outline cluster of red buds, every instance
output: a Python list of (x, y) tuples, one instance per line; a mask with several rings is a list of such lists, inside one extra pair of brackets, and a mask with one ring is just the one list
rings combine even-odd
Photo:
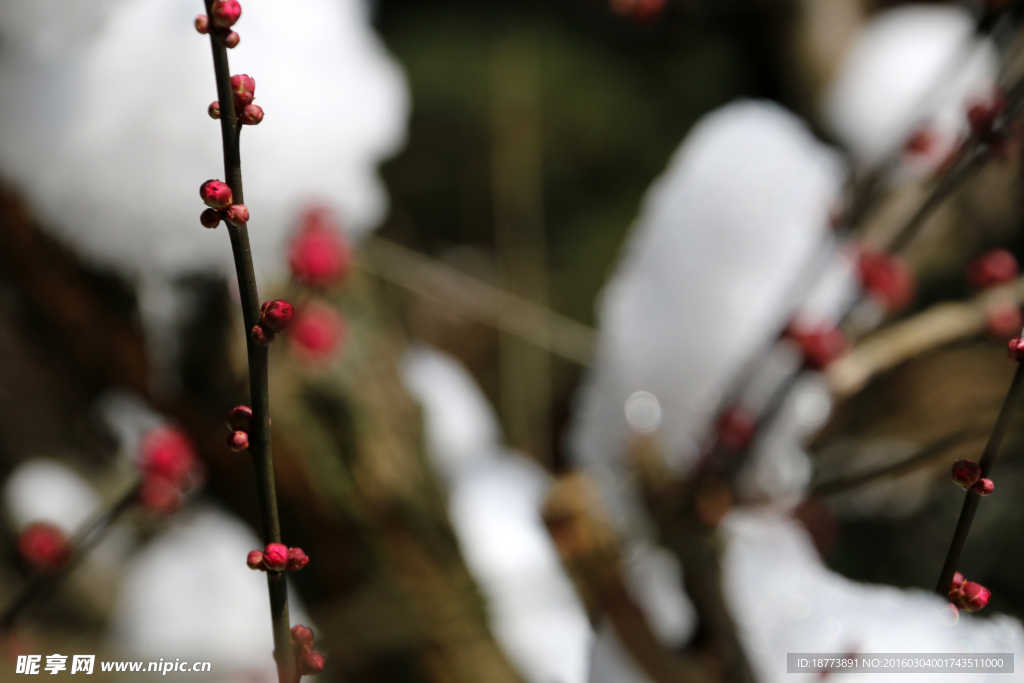
[(280, 299), (262, 303), (259, 323), (252, 328), (251, 333), (253, 340), (259, 344), (265, 346), (273, 342), (277, 333), (282, 332), (291, 325), (294, 317), (294, 308), (289, 302)]
[(980, 584), (966, 580), (962, 573), (956, 571), (949, 592), (949, 599), (955, 607), (971, 612), (975, 612), (985, 607), (989, 602), (991, 595), (991, 591)]
[(996, 93), (984, 100), (974, 102), (968, 109), (967, 118), (972, 134), (982, 143), (1001, 153), (1006, 151), (1008, 132), (1005, 126), (996, 125), (1007, 104), (1006, 98), (1000, 93)]
[(314, 207), (303, 215), (300, 228), (290, 244), (289, 262), (293, 278), (300, 284), (315, 289), (326, 289), (339, 283), (345, 279), (351, 267), (351, 250), (338, 229), (333, 222), (329, 211), (322, 207)]
[(249, 213), (247, 207), (242, 204), (234, 204), (231, 188), (225, 183), (215, 179), (211, 179), (202, 184), (199, 195), (209, 208), (203, 211), (200, 217), (200, 222), (204, 227), (212, 229), (217, 227), (222, 219), (233, 225), (241, 226), (247, 223), (249, 219)]
[(244, 405), (239, 405), (229, 411), (227, 417), (226, 422), (230, 432), (227, 441), (229, 447), (236, 452), (244, 450), (249, 447), (250, 439), (250, 434), (252, 430), (252, 409)]
[(298, 676), (315, 675), (321, 672), (325, 665), (324, 657), (313, 650), (314, 638), (312, 630), (305, 626), (296, 624), (291, 630), (291, 637)]
[(291, 548), (279, 543), (271, 543), (266, 545), (264, 551), (254, 550), (247, 555), (247, 564), (252, 570), (281, 572), (286, 571), (299, 571), (309, 563), (309, 558), (301, 548)]
[(973, 490), (982, 496), (986, 496), (992, 493), (994, 489), (994, 484), (991, 479), (981, 477), (981, 469), (979, 465), (973, 461), (968, 459), (962, 459), (955, 462), (952, 467), (951, 477), (953, 482), (966, 490)]
[(816, 370), (824, 370), (835, 360), (845, 354), (849, 349), (849, 343), (842, 331), (838, 328), (829, 326), (807, 327), (792, 326), (787, 330), (786, 335), (795, 341), (802, 351), (807, 366)]
[[(1019, 270), (1016, 258), (1006, 249), (993, 249), (975, 260), (967, 267), (966, 278), (970, 287), (976, 290), (985, 290), (1009, 284), (1017, 278)], [(1012, 294), (1008, 293), (1006, 297), (993, 297), (986, 311), (986, 328), (988, 333), (998, 338), (1004, 339), (1019, 333), (1024, 325), (1024, 317)]]
[(143, 478), (140, 490), (140, 501), (147, 507), (157, 512), (168, 513), (174, 512), (180, 505), (184, 494), (195, 485), (198, 478), (199, 466), (193, 445), (188, 437), (178, 429), (168, 426), (162, 426), (152, 430), (143, 438), (139, 463)]
[(67, 537), (62, 529), (52, 524), (45, 522), (37, 522), (30, 525), (21, 532), (18, 539), (18, 549), (23, 559), (34, 568), (44, 571), (54, 571), (60, 568), (67, 562), (71, 555), (71, 547)]
[(230, 49), (236, 47), (240, 41), (240, 37), (238, 33), (230, 29), (239, 19), (242, 11), (240, 3), (235, 0), (217, 0), (213, 3), (210, 17), (204, 14), (198, 15), (195, 19), (195, 28), (201, 34), (213, 34), (221, 44)]
[[(234, 107), (239, 122), (245, 125), (257, 125), (264, 119), (264, 112), (260, 106), (253, 104), (255, 89), (255, 80), (246, 74), (236, 74), (230, 78)], [(221, 118), (220, 101), (213, 101), (208, 108), (208, 113), (211, 118), (216, 119)]]
[(915, 290), (915, 280), (912, 272), (903, 259), (891, 254), (862, 245), (858, 249), (858, 276), (863, 288), (873, 299), (890, 312), (896, 312), (903, 309), (912, 301)]

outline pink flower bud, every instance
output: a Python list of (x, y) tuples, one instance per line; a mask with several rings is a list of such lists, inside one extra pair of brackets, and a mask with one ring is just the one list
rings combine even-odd
[(247, 105), (252, 103), (256, 86), (254, 79), (245, 74), (237, 74), (231, 77), (231, 87), (235, 102), (236, 111), (241, 111)]
[(304, 215), (301, 228), (291, 243), (289, 261), (293, 277), (300, 283), (310, 287), (324, 289), (340, 282), (347, 276), (351, 266), (351, 253), (339, 230), (331, 223), (329, 212), (323, 208), (316, 208), (309, 211)]
[(1020, 362), (1024, 357), (1024, 338), (1020, 337), (1013, 337), (1008, 343), (1008, 354), (1011, 359)]
[(179, 488), (184, 488), (192, 477), (197, 466), (197, 457), (190, 439), (178, 429), (168, 426), (162, 426), (153, 429), (145, 435), (140, 446), (139, 467), (146, 478), (156, 477), (164, 479)]
[(291, 638), (293, 647), (297, 654), (312, 649), (314, 642), (314, 634), (310, 628), (299, 624), (297, 624), (291, 628)]
[(975, 612), (985, 607), (988, 603), (992, 593), (986, 588), (977, 583), (969, 581), (965, 581), (959, 589), (957, 595), (958, 599), (957, 602), (959, 607), (969, 612)]
[(848, 349), (848, 344), (844, 334), (837, 328), (822, 327), (814, 329), (791, 329), (786, 333), (799, 344), (804, 354), (806, 363), (809, 367), (819, 370), (824, 370), (836, 359), (844, 354)]
[(244, 125), (257, 125), (264, 119), (264, 112), (260, 106), (253, 104), (248, 104), (243, 108), (242, 112), (239, 116), (239, 121)]
[(298, 571), (305, 567), (309, 562), (309, 558), (301, 548), (289, 548), (289, 557), (287, 567), (287, 571)]
[(320, 654), (311, 650), (306, 650), (298, 657), (297, 666), (298, 671), (302, 676), (311, 675), (315, 675), (321, 672), (325, 665), (324, 657)]
[(208, 114), (211, 118), (216, 120), (220, 118), (220, 106), (219, 101), (214, 100), (209, 106), (208, 109)]
[(260, 324), (271, 329), (275, 332), (280, 332), (287, 328), (292, 322), (294, 314), (294, 309), (290, 303), (284, 300), (273, 300), (263, 304), (261, 311)]
[(253, 550), (248, 553), (246, 564), (251, 570), (265, 570), (263, 563), (263, 553), (258, 550)]
[(291, 349), (301, 361), (316, 364), (330, 360), (340, 348), (345, 335), (344, 319), (332, 308), (324, 304), (312, 303), (296, 313), (290, 332)]
[(747, 447), (752, 439), (756, 429), (756, 421), (752, 415), (737, 406), (723, 412), (717, 421), (717, 431), (720, 444), (729, 450), (741, 451)]
[(237, 32), (231, 31), (219, 39), (221, 44), (228, 49), (234, 49), (240, 42), (240, 36)]
[(209, 34), (210, 24), (209, 17), (204, 14), (196, 15), (194, 22), (196, 30), (201, 34)]
[(239, 405), (232, 409), (227, 415), (227, 424), (229, 428), (234, 431), (251, 431), (252, 419), (252, 409), (244, 405)]
[(203, 201), (212, 208), (222, 210), (226, 209), (232, 204), (232, 193), (230, 187), (226, 184), (216, 179), (212, 179), (204, 182), (200, 189), (200, 195)]
[(247, 432), (238, 430), (229, 434), (227, 441), (229, 448), (236, 452), (244, 450), (249, 447), (249, 436)]
[(901, 258), (862, 246), (858, 266), (859, 278), (865, 291), (889, 311), (894, 312), (902, 309), (912, 301), (915, 288), (913, 273)]
[(267, 346), (272, 343), (276, 335), (273, 330), (258, 324), (252, 328), (251, 333), (252, 339), (258, 344), (262, 346)]
[(217, 0), (213, 3), (211, 13), (213, 22), (222, 27), (231, 27), (237, 22), (241, 15), (241, 7), (237, 0)]
[(1008, 301), (992, 307), (986, 311), (986, 332), (993, 336), (1004, 339), (1020, 333), (1024, 322), (1024, 318), (1019, 307), (1014, 303)]
[(139, 494), (139, 501), (145, 508), (158, 513), (167, 515), (176, 512), (182, 504), (182, 494), (180, 489), (176, 484), (165, 478), (158, 476), (148, 476), (143, 479)]
[(952, 470), (952, 479), (954, 483), (966, 489), (971, 487), (978, 481), (981, 476), (981, 467), (975, 462), (968, 459), (961, 459), (953, 463)]
[(70, 558), (71, 548), (67, 538), (63, 531), (57, 526), (43, 522), (37, 522), (26, 528), (20, 535), (18, 541), (19, 552), (28, 564), (38, 569), (50, 571), (58, 569)]
[(955, 572), (951, 585), (950, 592), (951, 594), (959, 590), (965, 580), (964, 575), (960, 572)]
[(968, 267), (966, 273), (968, 283), (972, 288), (980, 290), (1007, 283), (1012, 281), (1017, 277), (1019, 268), (1016, 258), (1008, 251), (1004, 249), (994, 249), (975, 260)]
[(971, 489), (982, 496), (989, 496), (994, 490), (994, 482), (988, 478), (980, 478)]
[(201, 213), (200, 220), (201, 224), (206, 228), (213, 229), (217, 227), (223, 218), (223, 213), (213, 208), (208, 208)]
[(249, 219), (249, 213), (247, 207), (243, 204), (233, 204), (228, 207), (225, 213), (225, 220), (231, 224), (237, 226), (245, 225)]
[(270, 543), (265, 548), (263, 555), (264, 566), (269, 570), (279, 572), (284, 571), (287, 567), (289, 558), (288, 549), (285, 545), (278, 543)]

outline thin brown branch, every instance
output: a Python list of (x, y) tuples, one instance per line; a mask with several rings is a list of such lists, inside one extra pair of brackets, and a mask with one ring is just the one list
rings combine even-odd
[[(255, 343), (250, 332), (258, 322), (260, 306), (246, 225), (227, 223), (239, 286), (248, 359), (251, 407), (253, 412), (252, 429), (249, 435), (249, 449), (255, 469), (264, 543), (281, 543), (270, 439), (269, 414), (268, 349)], [(241, 129), (235, 110), (227, 51), (212, 31), (210, 37), (221, 117), (225, 180), (231, 189), (234, 203), (244, 204), (239, 141)], [(291, 683), (295, 669), (291, 643), (286, 581), (283, 573), (267, 571), (274, 641), (274, 656), (277, 664), (280, 683)], [(213, 0), (205, 0), (207, 15), (211, 17)]]

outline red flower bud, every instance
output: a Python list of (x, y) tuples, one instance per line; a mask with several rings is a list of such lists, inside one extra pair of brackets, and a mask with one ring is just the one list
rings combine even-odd
[(208, 208), (201, 213), (200, 220), (201, 224), (206, 228), (213, 229), (217, 227), (223, 218), (223, 213), (213, 208)]
[(799, 344), (804, 354), (806, 363), (809, 367), (819, 370), (824, 370), (836, 359), (844, 354), (848, 349), (848, 344), (844, 334), (837, 328), (822, 327), (815, 329), (788, 330), (788, 335)]
[(965, 581), (960, 587), (957, 593), (957, 603), (960, 608), (970, 612), (975, 612), (985, 607), (989, 601), (991, 593), (988, 589), (975, 582)]
[(297, 624), (291, 628), (291, 638), (293, 646), (297, 654), (311, 649), (314, 644), (314, 634), (310, 628), (299, 624)]
[(1024, 324), (1024, 318), (1019, 307), (1015, 303), (1007, 302), (994, 306), (986, 311), (986, 329), (987, 333), (998, 338), (1008, 338), (1020, 333)]
[(275, 332), (280, 332), (287, 328), (292, 322), (294, 314), (294, 309), (290, 303), (284, 300), (273, 300), (263, 304), (261, 311), (260, 324), (271, 329)]
[(146, 478), (161, 478), (180, 488), (184, 488), (193, 474), (197, 464), (197, 458), (190, 439), (182, 432), (174, 427), (164, 426), (153, 429), (143, 438), (140, 449), (139, 466)]
[(258, 344), (262, 346), (267, 346), (272, 343), (276, 335), (273, 330), (258, 324), (252, 328), (251, 333), (252, 339)]
[(291, 326), (290, 335), (291, 348), (300, 360), (314, 364), (330, 360), (339, 349), (345, 334), (344, 320), (334, 309), (324, 304), (314, 303), (304, 308), (297, 313)]
[(906, 141), (903, 148), (905, 153), (914, 156), (927, 156), (938, 144), (938, 136), (934, 129), (926, 126), (916, 129)]
[(300, 675), (315, 675), (321, 672), (325, 665), (324, 657), (320, 654), (311, 650), (302, 653), (297, 662), (297, 668)]
[(1010, 282), (1017, 277), (1019, 268), (1016, 258), (1008, 251), (1004, 249), (994, 249), (975, 260), (968, 266), (966, 273), (968, 283), (972, 288), (980, 290)]
[(258, 550), (253, 550), (248, 553), (246, 564), (251, 570), (258, 570), (265, 571), (263, 564), (263, 553)]
[(305, 567), (309, 562), (309, 558), (301, 548), (289, 548), (288, 553), (289, 557), (287, 567), (287, 571), (298, 571)]
[(985, 478), (981, 478), (976, 482), (972, 488), (975, 492), (982, 496), (989, 496), (994, 490), (994, 483), (991, 479)]
[(245, 74), (237, 74), (231, 77), (231, 87), (236, 107), (236, 111), (241, 111), (247, 105), (252, 103), (256, 86), (254, 79)]
[(738, 407), (733, 407), (722, 413), (717, 422), (718, 439), (722, 446), (734, 451), (742, 451), (747, 447), (755, 434), (756, 426), (756, 421), (752, 415)]
[(239, 121), (244, 125), (257, 125), (264, 119), (264, 112), (260, 106), (253, 104), (248, 104), (243, 108), (242, 112), (239, 116)]
[(1001, 146), (1005, 141), (1006, 133), (1002, 130), (997, 130), (995, 124), (998, 117), (1005, 107), (1006, 101), (1002, 94), (997, 94), (985, 101), (975, 103), (967, 109), (967, 117), (972, 133), (979, 141), (992, 146)]
[(247, 207), (242, 204), (233, 204), (228, 207), (225, 213), (225, 220), (231, 224), (237, 226), (241, 226), (248, 222), (249, 218), (249, 213)]
[(196, 30), (201, 34), (208, 34), (209, 32), (210, 24), (209, 17), (204, 14), (196, 15), (194, 22)]
[(338, 283), (347, 276), (351, 265), (351, 253), (340, 232), (331, 224), (328, 211), (322, 208), (309, 210), (304, 216), (302, 226), (291, 244), (289, 261), (293, 277), (306, 286), (323, 289)]
[(176, 484), (165, 478), (158, 476), (147, 476), (143, 481), (139, 493), (139, 502), (148, 509), (161, 514), (171, 514), (177, 511), (182, 503), (182, 494), (180, 489)]
[(220, 118), (220, 106), (219, 101), (214, 100), (209, 106), (208, 109), (208, 114), (211, 118), (216, 120)]
[(975, 462), (968, 459), (962, 459), (955, 462), (952, 467), (952, 479), (954, 483), (966, 489), (971, 487), (978, 481), (981, 476), (981, 467)]
[(249, 446), (249, 435), (244, 431), (235, 431), (228, 435), (227, 444), (232, 450), (237, 452), (247, 449)]
[(241, 15), (241, 7), (237, 0), (217, 0), (213, 3), (211, 13), (213, 22), (219, 26), (226, 27), (232, 26), (237, 22)]
[(251, 431), (252, 419), (252, 409), (244, 405), (239, 405), (232, 409), (227, 415), (227, 426), (233, 431)]
[(204, 182), (200, 189), (200, 195), (204, 202), (212, 208), (222, 210), (226, 209), (232, 204), (232, 193), (230, 187), (224, 183), (216, 179), (212, 179)]
[(1008, 354), (1011, 359), (1020, 362), (1024, 357), (1024, 338), (1020, 337), (1013, 337), (1008, 343)]
[(238, 45), (240, 41), (240, 36), (237, 32), (231, 31), (219, 39), (221, 44), (228, 49), (232, 49)]
[(901, 258), (862, 246), (858, 266), (859, 278), (865, 291), (889, 311), (894, 312), (900, 310), (909, 304), (913, 298), (915, 285), (913, 273)]
[(57, 526), (43, 522), (37, 522), (26, 528), (20, 535), (18, 541), (18, 547), (22, 557), (32, 566), (38, 569), (49, 571), (58, 569), (70, 558), (71, 548), (67, 538), (63, 531)]
[(288, 564), (289, 556), (287, 547), (279, 543), (270, 543), (265, 548), (263, 555), (264, 566), (269, 570), (279, 572), (284, 571)]

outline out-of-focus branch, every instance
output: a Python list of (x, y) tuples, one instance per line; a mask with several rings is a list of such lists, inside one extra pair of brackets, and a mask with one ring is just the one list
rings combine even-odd
[(990, 290), (967, 302), (943, 302), (885, 328), (866, 338), (844, 357), (837, 360), (827, 369), (826, 377), (834, 394), (840, 398), (855, 393), (875, 376), (921, 354), (959, 340), (976, 336), (985, 330), (988, 311), (995, 305), (1009, 301), (1024, 303), (1024, 278), (1020, 278), (1015, 285)]
[(374, 275), (427, 300), (473, 320), (492, 326), (501, 331), (518, 337), (567, 360), (583, 365), (589, 364), (595, 335), (592, 328), (527, 299), (504, 291), (391, 241), (377, 236), (367, 236), (362, 247), (369, 258), (358, 261), (360, 265)]
[(683, 681), (698, 683), (711, 683), (719, 680), (711, 667), (691, 650), (677, 653), (665, 648), (658, 640), (642, 612), (628, 593), (622, 577), (622, 560), (617, 539), (608, 521), (601, 515), (591, 483), (582, 473), (574, 473), (562, 479), (554, 485), (545, 505), (543, 516), (546, 525), (583, 601), (591, 615), (608, 617), (620, 641), (636, 662), (655, 683), (676, 683)]

